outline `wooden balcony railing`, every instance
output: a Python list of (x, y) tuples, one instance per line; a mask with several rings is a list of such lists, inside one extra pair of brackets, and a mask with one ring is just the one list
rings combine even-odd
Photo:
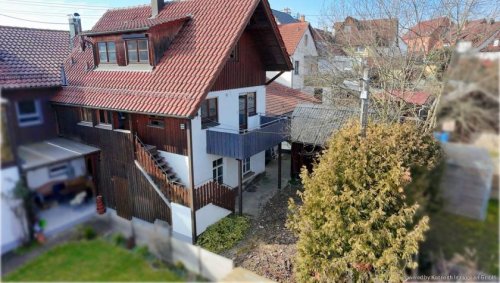
[(232, 211), (233, 213), (235, 210), (235, 190), (232, 189), (224, 185), (218, 183), (214, 181), (210, 181), (198, 187), (194, 190), (195, 204), (195, 211), (211, 203), (215, 205)]

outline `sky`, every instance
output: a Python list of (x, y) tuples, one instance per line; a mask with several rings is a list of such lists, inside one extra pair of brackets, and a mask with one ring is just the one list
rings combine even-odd
[[(141, 5), (150, 3), (150, 0), (124, 0), (118, 1), (78, 0), (74, 1), (62, 0), (0, 0), (0, 25), (18, 26), (25, 27), (53, 29), (60, 29), (64, 30), (68, 29), (67, 19), (67, 15), (72, 13), (77, 12), (81, 15), (83, 30), (90, 30), (102, 14), (109, 8)], [(291, 9), (293, 17), (298, 13), (306, 15), (306, 19), (316, 26), (325, 0), (269, 0), (272, 8), (278, 10), (282, 10), (287, 7)]]

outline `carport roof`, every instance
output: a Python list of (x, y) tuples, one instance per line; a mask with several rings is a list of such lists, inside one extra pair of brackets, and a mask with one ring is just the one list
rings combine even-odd
[(18, 154), (21, 161), (21, 167), (23, 171), (26, 171), (77, 158), (94, 153), (99, 152), (100, 149), (67, 139), (60, 138), (53, 139), (41, 142), (20, 146), (18, 150)]

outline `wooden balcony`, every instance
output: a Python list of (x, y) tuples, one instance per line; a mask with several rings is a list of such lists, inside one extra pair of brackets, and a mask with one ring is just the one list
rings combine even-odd
[(249, 130), (241, 132), (237, 131), (231, 132), (222, 132), (216, 129), (211, 129), (207, 130), (207, 153), (242, 160), (277, 145), (286, 140), (288, 131), (288, 119), (281, 117), (271, 117), (261, 116), (261, 125), (259, 129)]

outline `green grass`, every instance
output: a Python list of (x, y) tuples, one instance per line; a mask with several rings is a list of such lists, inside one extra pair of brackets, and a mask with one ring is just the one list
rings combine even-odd
[(134, 253), (101, 240), (71, 242), (56, 247), (43, 254), (16, 270), (6, 276), (2, 281), (182, 281), (184, 278), (180, 278), (170, 270), (165, 268), (155, 270), (150, 265), (140, 254)]
[(432, 252), (435, 256), (441, 249), (446, 259), (451, 259), (455, 253), (464, 255), (466, 248), (475, 250), (477, 259), (478, 267), (481, 271), (494, 275), (499, 275), (499, 251), (500, 249), (498, 241), (499, 233), (499, 204), (498, 200), (490, 200), (488, 207), (486, 220), (480, 221), (458, 216), (444, 212), (441, 212), (430, 215), (431, 219), (430, 223), (431, 229), (428, 231), (426, 240), (422, 247), (422, 252), (425, 256)]

